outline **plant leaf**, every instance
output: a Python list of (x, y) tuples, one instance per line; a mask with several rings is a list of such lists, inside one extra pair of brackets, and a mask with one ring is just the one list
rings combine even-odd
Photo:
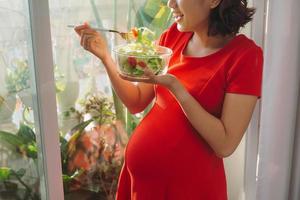
[(73, 179), (71, 177), (65, 174), (62, 175), (63, 181), (64, 183), (68, 183)]
[(61, 158), (62, 168), (62, 172), (65, 173), (67, 172), (67, 152), (68, 142), (61, 134), (60, 136), (60, 142)]
[(7, 147), (12, 147), (12, 150), (14, 151), (18, 150), (16, 149), (20, 147), (26, 142), (22, 139), (24, 138), (19, 137), (19, 136), (12, 133), (6, 132), (4, 131), (0, 131), (0, 141), (3, 141), (10, 145), (10, 146)]
[(15, 172), (16, 175), (21, 178), (25, 175), (26, 171), (24, 168), (22, 168)]
[(73, 128), (72, 127), (71, 133), (73, 133), (77, 131), (78, 129), (80, 133), (95, 119), (92, 119), (94, 118), (90, 119), (81, 123), (77, 125)]
[(34, 159), (37, 159), (37, 148), (36, 144), (28, 144), (30, 145), (26, 145), (26, 150), (25, 148), (27, 156)]
[(60, 147), (62, 155), (65, 155), (65, 153), (67, 149), (68, 142), (64, 137), (60, 135)]
[(0, 167), (0, 181), (5, 181), (9, 179), (11, 174), (11, 169), (6, 167)]
[(76, 131), (71, 137), (67, 144), (66, 159), (68, 156), (69, 155), (73, 155), (73, 154), (76, 150), (76, 142), (80, 136), (81, 135), (80, 131)]
[(36, 137), (34, 131), (29, 127), (22, 123), (21, 122), (19, 130), (17, 134), (24, 140), (25, 144), (34, 143), (36, 142)]

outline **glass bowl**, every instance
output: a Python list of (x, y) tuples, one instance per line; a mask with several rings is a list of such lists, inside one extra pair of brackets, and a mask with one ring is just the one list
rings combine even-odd
[(144, 69), (147, 68), (149, 69), (156, 75), (166, 74), (168, 66), (172, 53), (172, 49), (162, 46), (156, 45), (150, 48), (146, 46), (141, 45), (136, 47), (135, 44), (126, 44), (124, 45), (116, 46), (113, 50), (116, 60), (118, 68), (118, 72), (125, 77), (129, 77), (142, 80), (143, 79), (149, 79), (144, 73)]

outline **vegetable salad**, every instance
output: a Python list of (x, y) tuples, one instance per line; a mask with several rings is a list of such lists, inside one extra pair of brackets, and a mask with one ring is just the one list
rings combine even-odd
[(166, 52), (160, 52), (160, 50), (154, 43), (154, 38), (155, 34), (151, 31), (144, 27), (139, 28), (135, 28), (131, 30), (132, 35), (133, 33), (134, 38), (131, 42), (116, 49), (120, 69), (123, 74), (136, 77), (142, 77), (144, 73), (144, 70), (147, 66), (155, 75), (162, 73), (167, 64), (165, 56), (163, 54)]

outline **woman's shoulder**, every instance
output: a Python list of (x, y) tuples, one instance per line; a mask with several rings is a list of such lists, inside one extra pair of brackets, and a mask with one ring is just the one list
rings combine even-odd
[(262, 49), (258, 44), (257, 46), (256, 42), (247, 36), (243, 34), (238, 34), (240, 35), (236, 35), (232, 40), (230, 46), (231, 51), (236, 55), (242, 55), (254, 53), (262, 53)]
[(226, 49), (224, 54), (222, 54), (224, 59), (221, 61), (228, 64), (225, 67), (226, 71), (241, 71), (242, 67), (245, 71), (247, 67), (247, 69), (252, 70), (255, 68), (262, 68), (263, 58), (263, 53), (262, 48), (258, 45), (257, 45), (255, 41), (243, 34), (239, 34), (232, 39), (230, 43), (225, 49)]

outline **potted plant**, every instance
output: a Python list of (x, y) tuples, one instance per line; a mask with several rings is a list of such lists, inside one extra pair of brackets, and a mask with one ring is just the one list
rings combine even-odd
[[(96, 198), (106, 200), (114, 199), (118, 177), (122, 165), (123, 159), (124, 149), (128, 139), (122, 123), (116, 120), (113, 105), (109, 99), (98, 94), (87, 95), (86, 101), (81, 102), (82, 110), (77, 110), (73, 108), (68, 111), (77, 116), (80, 121), (66, 136), (60, 136), (60, 142), (63, 171), (63, 179), (65, 195), (65, 199), (77, 199)], [(35, 178), (30, 182), (34, 183), (30, 185), (23, 180), (29, 169), (23, 168), (17, 169), (9, 168), (6, 166), (0, 166), (0, 195), (10, 195), (11, 198), (28, 199), (40, 199), (38, 186), (39, 179)], [(37, 170), (37, 147), (35, 134), (33, 128), (22, 123), (18, 132), (14, 133), (0, 131), (0, 140), (2, 144), (14, 153), (34, 161)]]
[(118, 176), (122, 165), (124, 153), (124, 149), (128, 139), (127, 134), (124, 129), (122, 122), (116, 120), (113, 104), (109, 99), (98, 93), (97, 94), (88, 95), (85, 101), (81, 102), (83, 109), (78, 111), (84, 120), (70, 131), (66, 138), (70, 138), (69, 140), (65, 140), (65, 144), (62, 156), (63, 160), (64, 186), (66, 197), (71, 199), (82, 196), (93, 198), (113, 200), (116, 191)]
[[(32, 129), (24, 124), (21, 124), (19, 130), (15, 133), (0, 131), (0, 140), (1, 146), (5, 147), (7, 153), (12, 152), (14, 153), (10, 156), (10, 160), (16, 157), (16, 160), (23, 162), (21, 165), (14, 164), (16, 169), (10, 168), (6, 166), (0, 166), (0, 199), (27, 199), (36, 200), (40, 199), (38, 192), (39, 190), (39, 180), (38, 176), (32, 177), (29, 171), (31, 167), (23, 168), (25, 165), (25, 163), (34, 163), (35, 167), (33, 169), (37, 170), (37, 150), (36, 141), (35, 135)], [(5, 151), (2, 148), (1, 151)], [(31, 159), (34, 162), (30, 162)], [(2, 154), (5, 152), (1, 152)]]

